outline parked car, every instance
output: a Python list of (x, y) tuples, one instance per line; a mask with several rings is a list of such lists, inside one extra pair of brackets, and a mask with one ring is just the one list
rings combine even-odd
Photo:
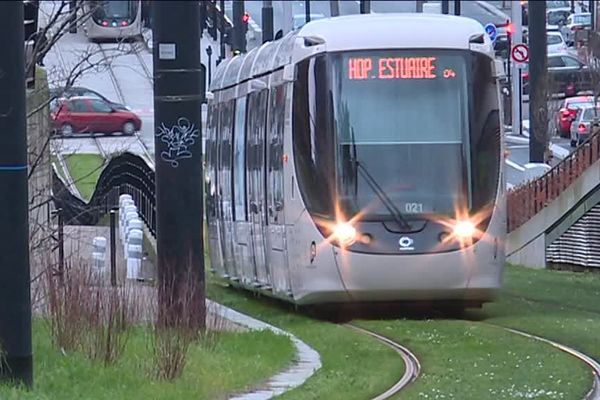
[(131, 111), (116, 109), (107, 101), (93, 97), (73, 97), (61, 100), (55, 112), (51, 113), (53, 124), (55, 131), (63, 135), (69, 136), (75, 133), (100, 133), (111, 134), (115, 132), (122, 132), (127, 135), (132, 135), (141, 129), (141, 121), (139, 117)]
[(568, 51), (568, 47), (561, 33), (557, 31), (556, 32), (550, 31), (547, 34), (547, 54), (560, 53), (564, 53)]
[(54, 100), (51, 104), (51, 108), (56, 106), (58, 100), (62, 98), (69, 98), (77, 96), (80, 97), (84, 97), (97, 98), (103, 100), (108, 103), (110, 103), (112, 107), (116, 109), (121, 110), (131, 111), (130, 107), (110, 100), (101, 94), (91, 89), (84, 87), (74, 86), (67, 88), (54, 88), (50, 89), (50, 98)]
[(570, 7), (565, 7), (561, 8), (557, 8), (547, 9), (546, 14), (546, 26), (548, 31), (559, 31), (561, 26), (566, 24), (566, 22), (571, 13)]
[(575, 147), (583, 143), (588, 138), (591, 133), (593, 128), (599, 126), (600, 116), (600, 108), (592, 106), (583, 107), (578, 109), (577, 115), (570, 128), (570, 143), (571, 147)]
[[(572, 55), (558, 53), (558, 54), (548, 54), (548, 85), (550, 93), (563, 93), (568, 97), (575, 96), (578, 92), (591, 90), (592, 82), (592, 78), (588, 66)], [(528, 67), (523, 68), (523, 88), (525, 94), (529, 93), (529, 78)]]
[(557, 135), (564, 137), (569, 137), (572, 123), (576, 117), (579, 109), (588, 106), (593, 105), (594, 100), (593, 96), (577, 96), (575, 97), (571, 97), (564, 99), (563, 103), (560, 109), (556, 114), (556, 127)]
[(565, 23), (561, 28), (561, 32), (567, 44), (572, 45), (576, 42), (576, 35), (578, 31), (586, 30), (591, 28), (591, 13), (586, 12), (584, 13), (577, 13), (570, 15), (567, 19)]

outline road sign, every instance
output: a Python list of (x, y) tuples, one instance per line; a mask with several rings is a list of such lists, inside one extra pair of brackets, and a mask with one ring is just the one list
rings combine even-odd
[(511, 57), (514, 62), (518, 64), (521, 64), (528, 63), (529, 59), (529, 50), (527, 45), (522, 43), (514, 45), (511, 51)]
[(487, 23), (484, 28), (485, 30), (488, 34), (492, 42), (495, 42), (497, 37), (497, 29), (495, 25), (491, 23)]

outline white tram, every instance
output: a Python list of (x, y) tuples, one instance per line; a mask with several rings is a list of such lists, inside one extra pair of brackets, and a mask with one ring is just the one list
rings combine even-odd
[(141, 39), (143, 22), (142, 23), (141, 0), (91, 0), (84, 3), (84, 12), (90, 17), (86, 19), (84, 29), (87, 37), (91, 40), (127, 39), (131, 38), (136, 39)]
[(494, 61), (494, 50), (481, 24), (471, 19), (451, 16), (416, 14), (370, 14), (339, 17), (312, 22), (280, 39), (220, 63), (212, 80), (207, 125), (207, 165), (206, 190), (210, 256), (213, 271), (235, 284), (299, 304), (420, 300), (457, 302), (463, 306), (478, 306), (493, 299), (502, 282), (506, 220), (498, 79), (503, 67)]

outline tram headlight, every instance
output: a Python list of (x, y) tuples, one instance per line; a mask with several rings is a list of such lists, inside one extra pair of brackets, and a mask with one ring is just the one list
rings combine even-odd
[(457, 238), (464, 239), (468, 239), (472, 238), (475, 234), (477, 229), (475, 225), (472, 221), (466, 220), (457, 221), (454, 226), (453, 230), (454, 234)]
[(349, 246), (353, 244), (356, 240), (357, 233), (355, 228), (351, 224), (347, 222), (341, 222), (337, 223), (333, 231), (333, 237), (343, 246)]

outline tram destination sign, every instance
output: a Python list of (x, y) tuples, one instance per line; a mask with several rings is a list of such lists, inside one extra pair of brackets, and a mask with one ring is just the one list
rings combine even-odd
[(348, 79), (353, 80), (386, 79), (434, 79), (441, 77), (448, 79), (457, 77), (454, 68), (443, 68), (440, 70), (437, 57), (349, 57), (347, 66), (348, 68), (347, 73)]

